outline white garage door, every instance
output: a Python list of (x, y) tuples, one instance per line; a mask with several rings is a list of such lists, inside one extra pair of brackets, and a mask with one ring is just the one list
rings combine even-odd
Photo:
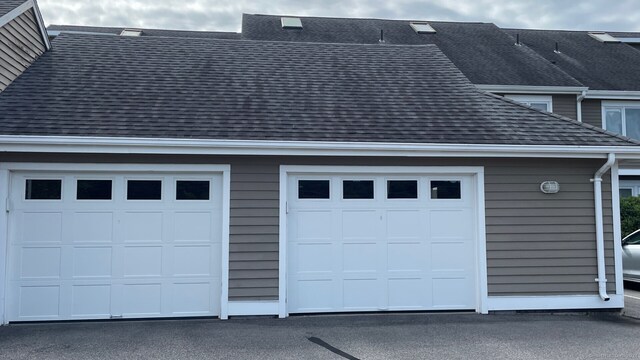
[(366, 311), (476, 309), (477, 299), (477, 220), (473, 176), (421, 175), (393, 176), (352, 174), (348, 175), (290, 175), (288, 179), (288, 287), (287, 308), (290, 313)]
[(221, 261), (222, 176), (214, 173), (208, 174), (77, 173), (17, 172), (11, 176), (9, 239), (8, 303), (7, 312), (10, 321), (196, 316), (220, 315)]

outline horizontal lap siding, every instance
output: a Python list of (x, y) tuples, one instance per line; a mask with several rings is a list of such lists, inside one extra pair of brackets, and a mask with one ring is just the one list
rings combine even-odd
[(553, 109), (553, 113), (571, 118), (572, 119), (577, 119), (577, 99), (576, 95), (552, 95)]
[[(278, 300), (279, 165), (334, 165), (389, 166), (485, 166), (487, 253), (489, 295), (494, 296), (510, 295), (583, 294), (597, 294), (594, 208), (592, 175), (606, 160), (554, 159), (447, 159), (412, 158), (263, 157), (149, 156), (38, 155), (0, 155), (0, 161), (114, 162), (187, 163), (231, 164), (230, 274), (229, 293), (231, 300)], [(613, 294), (615, 289), (610, 178), (608, 173), (603, 184), (604, 191), (605, 239), (608, 288)], [(553, 195), (542, 194), (539, 189), (540, 181), (555, 180), (560, 183), (560, 193)]]
[(2, 91), (33, 63), (45, 50), (45, 46), (40, 34), (33, 11), (29, 10), (24, 13), (0, 28), (0, 91)]
[[(510, 165), (502, 166), (488, 166), (485, 171), (486, 195), (487, 258), (489, 295), (503, 295), (592, 294), (597, 292), (596, 276), (597, 272), (596, 259), (594, 200), (593, 185), (590, 181), (599, 164), (595, 162), (576, 161), (576, 166), (570, 168), (566, 162), (551, 161), (545, 166)], [(613, 229), (610, 176), (606, 176), (603, 182), (604, 196), (604, 222), (606, 246), (608, 291), (615, 292), (613, 250)], [(560, 182), (560, 193), (553, 195), (542, 194), (539, 189), (540, 183), (546, 180), (554, 180)]]
[(582, 122), (601, 128), (602, 128), (602, 119), (601, 100), (591, 99), (584, 99), (582, 102)]

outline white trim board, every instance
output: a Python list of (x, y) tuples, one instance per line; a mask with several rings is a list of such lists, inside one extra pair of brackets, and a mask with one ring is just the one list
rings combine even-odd
[(48, 136), (5, 136), (0, 136), (0, 152), (76, 153), (89, 154), (170, 154), (205, 155), (278, 155), (341, 156), (395, 156), (418, 157), (428, 156), (449, 157), (498, 157), (519, 158), (523, 157), (540, 158), (606, 158), (609, 153), (615, 153), (618, 158), (631, 158), (640, 159), (640, 147), (632, 145), (626, 146), (562, 146), (451, 144), (387, 143), (365, 142), (298, 141), (211, 140), (202, 139), (132, 138), (82, 137)]
[(547, 296), (488, 296), (488, 311), (495, 311), (522, 310), (564, 310), (587, 309), (618, 309), (624, 307), (624, 295), (617, 294), (610, 296), (610, 300), (605, 302), (597, 295), (569, 295)]
[(528, 106), (531, 106), (531, 103), (543, 103), (547, 105), (547, 112), (553, 113), (553, 99), (551, 95), (524, 95), (526, 94), (519, 95), (509, 94), (505, 94), (504, 97), (511, 100), (521, 103)]
[(588, 87), (555, 86), (536, 86), (514, 85), (484, 85), (480, 84), (475, 86), (480, 90), (495, 93), (529, 94), (580, 94), (584, 91), (588, 91)]
[(228, 316), (243, 316), (266, 315), (279, 315), (279, 303), (276, 299), (275, 301), (229, 301), (228, 306)]
[(619, 186), (619, 175), (618, 162), (615, 162), (611, 169), (612, 217), (613, 215), (613, 231), (614, 253), (614, 261), (616, 289), (616, 294), (620, 294), (624, 295), (624, 286), (622, 260), (622, 244), (621, 237), (622, 239), (620, 205)]
[[(226, 319), (228, 315), (229, 252), (230, 194), (230, 175), (231, 169), (230, 165), (213, 165), (205, 164), (201, 165), (169, 164), (98, 164), (76, 163), (13, 163), (8, 162), (0, 164), (0, 201), (4, 202), (8, 201), (11, 184), (9, 182), (11, 171), (38, 171), (47, 172), (51, 171), (62, 172), (120, 172), (195, 173), (221, 173), (223, 178), (222, 185), (223, 197), (222, 202), (222, 224), (221, 287), (220, 319)], [(6, 290), (7, 282), (6, 263), (8, 251), (8, 217), (6, 211), (0, 211), (0, 324), (7, 324), (6, 309)]]
[(476, 206), (478, 244), (477, 251), (477, 297), (476, 312), (487, 313), (488, 309), (486, 300), (487, 296), (486, 235), (484, 204), (484, 167), (444, 166), (437, 167), (405, 166), (396, 167), (388, 166), (311, 166), (281, 165), (279, 177), (280, 182), (279, 193), (279, 295), (278, 316), (282, 318), (288, 317), (287, 300), (287, 209), (288, 178), (292, 174), (382, 174), (391, 173), (395, 175), (404, 174), (447, 174), (474, 175), (476, 196), (475, 202)]
[(585, 99), (600, 99), (623, 100), (640, 100), (640, 91), (625, 91), (603, 90), (589, 90), (586, 95)]

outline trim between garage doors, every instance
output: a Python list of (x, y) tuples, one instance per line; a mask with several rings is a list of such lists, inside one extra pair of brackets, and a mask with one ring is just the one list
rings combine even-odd
[(477, 237), (478, 243), (477, 252), (478, 275), (477, 284), (477, 304), (476, 311), (480, 313), (488, 313), (488, 296), (486, 256), (485, 204), (484, 193), (484, 167), (460, 167), (456, 166), (448, 167), (413, 167), (371, 166), (297, 166), (281, 165), (280, 169), (279, 238), (279, 292), (278, 317), (283, 318), (288, 316), (287, 301), (287, 211), (288, 176), (292, 174), (353, 174), (357, 173), (372, 174), (416, 174), (433, 175), (441, 174), (464, 175), (473, 175), (475, 182), (477, 217)]
[[(9, 179), (11, 171), (47, 171), (70, 172), (119, 172), (174, 173), (199, 172), (206, 173), (222, 173), (222, 238), (221, 299), (220, 318), (225, 320), (228, 316), (228, 293), (229, 271), (229, 232), (230, 210), (230, 165), (196, 165), (174, 164), (97, 164), (75, 163), (1, 163), (0, 168), (0, 193), (0, 200), (7, 203), (10, 193)], [(7, 324), (6, 308), (7, 304), (6, 297), (8, 238), (8, 214), (6, 210), (0, 212), (0, 324)]]

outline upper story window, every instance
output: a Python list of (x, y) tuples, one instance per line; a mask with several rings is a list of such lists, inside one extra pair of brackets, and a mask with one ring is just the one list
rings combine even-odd
[(553, 112), (552, 101), (552, 97), (544, 95), (505, 95), (506, 98), (510, 99), (529, 106), (538, 110), (549, 112)]
[(609, 131), (636, 139), (640, 139), (640, 102), (617, 103), (615, 102), (603, 102), (603, 119), (602, 124), (603, 128)]

